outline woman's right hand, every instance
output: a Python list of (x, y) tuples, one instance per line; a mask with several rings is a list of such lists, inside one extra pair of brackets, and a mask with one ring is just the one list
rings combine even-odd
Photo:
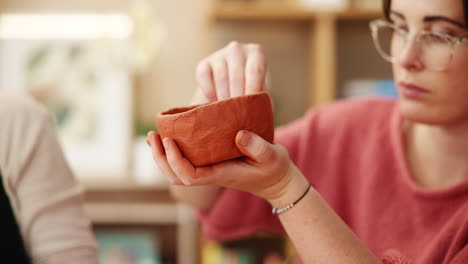
[(231, 42), (225, 47), (217, 51), (200, 62), (197, 67), (196, 74), (196, 78), (198, 86), (198, 97), (201, 95), (204, 97), (197, 99), (195, 103), (201, 103), (212, 102), (238, 96), (260, 92), (264, 90), (265, 78), (267, 67), (266, 59), (263, 51), (260, 45), (256, 44), (243, 44), (236, 42)]

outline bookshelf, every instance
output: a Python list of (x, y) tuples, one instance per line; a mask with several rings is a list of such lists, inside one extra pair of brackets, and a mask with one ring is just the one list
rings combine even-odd
[(340, 11), (319, 11), (306, 9), (297, 4), (295, 1), (288, 0), (278, 1), (213, 1), (210, 8), (208, 18), (210, 24), (213, 28), (217, 23), (226, 21), (235, 22), (289, 22), (293, 23), (298, 22), (307, 23), (308, 27), (308, 63), (309, 69), (307, 75), (309, 76), (308, 85), (307, 103), (309, 106), (322, 104), (330, 102), (337, 97), (337, 83), (338, 69), (336, 53), (338, 46), (337, 39), (338, 25), (343, 22), (366, 22), (382, 16), (381, 10), (375, 10), (352, 8)]

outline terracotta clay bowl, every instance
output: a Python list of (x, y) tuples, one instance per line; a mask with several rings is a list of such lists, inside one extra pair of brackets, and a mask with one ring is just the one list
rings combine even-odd
[(240, 96), (221, 101), (203, 105), (198, 105), (180, 108), (175, 108), (161, 113), (156, 117), (157, 128), (162, 139), (166, 137), (172, 138), (176, 143), (185, 157), (189, 159), (193, 165), (198, 167), (244, 156), (237, 147), (235, 140), (236, 134), (241, 130), (246, 130), (257, 134), (272, 144), (274, 137), (274, 129), (272, 107), (268, 94), (264, 92), (253, 94)]

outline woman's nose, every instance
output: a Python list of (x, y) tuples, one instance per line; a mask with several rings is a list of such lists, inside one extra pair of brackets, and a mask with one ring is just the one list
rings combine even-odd
[(408, 70), (409, 71), (418, 71), (423, 69), (424, 65), (421, 60), (420, 51), (420, 47), (418, 44), (417, 40), (413, 38), (411, 40), (411, 38), (407, 40), (405, 44), (399, 52), (397, 56), (397, 63), (402, 67)]

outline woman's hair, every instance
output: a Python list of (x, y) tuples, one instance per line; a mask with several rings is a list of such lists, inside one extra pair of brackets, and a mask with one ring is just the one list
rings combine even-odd
[[(386, 18), (389, 19), (389, 15), (390, 11), (391, 0), (383, 0), (383, 10)], [(465, 23), (468, 23), (468, 0), (461, 0), (463, 5), (465, 21)]]

